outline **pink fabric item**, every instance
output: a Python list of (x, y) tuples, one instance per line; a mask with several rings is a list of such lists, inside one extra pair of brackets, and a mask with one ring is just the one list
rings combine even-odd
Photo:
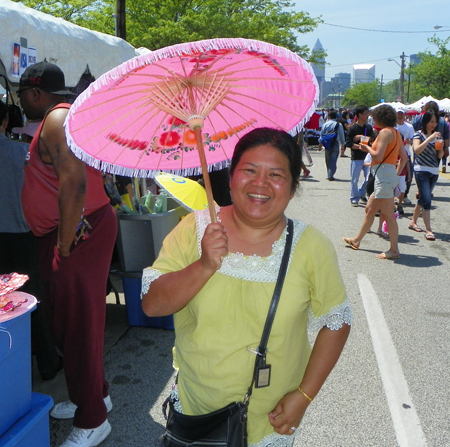
[(153, 177), (160, 170), (183, 176), (198, 174), (200, 164), (195, 135), (187, 123), (199, 123), (207, 164), (218, 169), (225, 167), (239, 138), (253, 128), (266, 127), (280, 128), (295, 135), (309, 119), (315, 109), (319, 96), (318, 85), (311, 66), (291, 51), (268, 43), (245, 39), (212, 39), (164, 48), (130, 60), (100, 77), (79, 96), (70, 110), (65, 126), (68, 143), (78, 157), (90, 165), (105, 171), (128, 176)]

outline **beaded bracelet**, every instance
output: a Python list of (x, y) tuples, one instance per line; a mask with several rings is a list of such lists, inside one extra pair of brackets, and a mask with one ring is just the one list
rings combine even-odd
[(307, 394), (303, 391), (303, 390), (299, 385), (298, 390), (305, 398), (311, 402), (312, 402), (313, 398), (312, 398)]

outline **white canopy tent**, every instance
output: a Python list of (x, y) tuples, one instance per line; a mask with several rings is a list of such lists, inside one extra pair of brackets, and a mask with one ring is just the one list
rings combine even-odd
[[(56, 64), (64, 71), (67, 87), (74, 87), (88, 66), (92, 75), (97, 78), (107, 71), (136, 56), (137, 52), (133, 46), (119, 38), (83, 28), (66, 21), (24, 6), (18, 3), (7, 0), (0, 0), (0, 73), (6, 76), (13, 89), (17, 87), (20, 78), (17, 64), (29, 64), (45, 60)], [(23, 48), (23, 53), (18, 61), (17, 48)], [(21, 73), (26, 65), (21, 67)]]
[(440, 102), (431, 96), (425, 96), (413, 103), (406, 106), (406, 109), (409, 110), (415, 110), (419, 112), (421, 111), (421, 106), (430, 101), (434, 101), (438, 103)]
[(440, 108), (440, 110), (446, 111), (444, 112), (449, 113), (450, 113), (450, 100), (449, 98), (445, 98), (439, 101), (438, 100), (438, 104)]
[(404, 104), (400, 102), (382, 102), (370, 107), (369, 111), (370, 110), (373, 110), (378, 107), (382, 105), (387, 105), (391, 106), (395, 109), (397, 110), (399, 108), (404, 108), (406, 107), (405, 104)]

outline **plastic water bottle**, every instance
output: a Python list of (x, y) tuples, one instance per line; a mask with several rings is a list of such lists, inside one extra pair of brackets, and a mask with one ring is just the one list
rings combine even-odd
[(160, 196), (162, 204), (162, 211), (160, 211), (164, 213), (167, 212), (167, 191), (164, 189), (163, 188), (160, 192)]
[(151, 203), (152, 195), (151, 191), (147, 191), (147, 193), (144, 204), (147, 209), (148, 209), (150, 213), (152, 212), (151, 209)]

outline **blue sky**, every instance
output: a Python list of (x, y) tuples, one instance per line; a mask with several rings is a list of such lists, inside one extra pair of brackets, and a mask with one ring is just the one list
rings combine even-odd
[[(322, 16), (323, 22), (346, 27), (393, 31), (409, 31), (410, 33), (396, 33), (362, 31), (321, 24), (311, 33), (299, 35), (298, 44), (307, 44), (311, 49), (319, 38), (327, 54), (326, 81), (338, 72), (353, 73), (352, 65), (359, 63), (376, 63), (376, 77), (380, 79), (382, 74), (384, 83), (399, 78), (400, 67), (394, 62), (388, 62), (389, 57), (401, 64), (400, 57), (403, 51), (407, 56), (429, 49), (432, 53), (437, 48), (426, 40), (435, 34), (443, 40), (450, 35), (450, 0), (377, 0), (369, 2), (360, 0), (356, 2), (324, 0), (294, 0), (295, 10), (308, 12), (312, 17)], [(439, 33), (433, 29), (434, 25), (446, 26)], [(410, 31), (431, 31), (428, 33), (412, 33)]]

